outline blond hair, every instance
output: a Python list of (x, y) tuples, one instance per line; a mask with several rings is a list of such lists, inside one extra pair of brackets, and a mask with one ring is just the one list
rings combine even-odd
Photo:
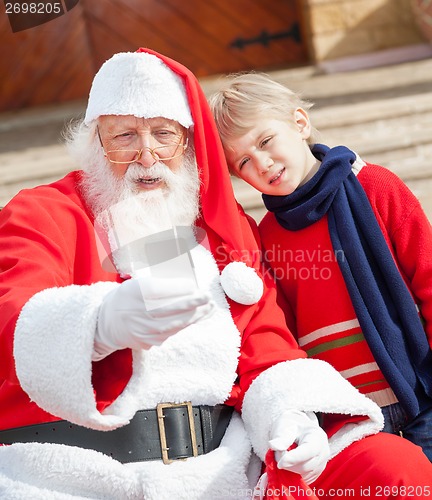
[[(223, 144), (227, 145), (232, 139), (243, 135), (255, 126), (257, 118), (267, 117), (295, 124), (294, 112), (298, 108), (302, 108), (307, 112), (314, 104), (304, 100), (297, 94), (285, 86), (277, 82), (264, 73), (251, 72), (237, 75), (228, 75), (226, 85), (223, 86), (209, 98), (209, 104), (213, 115)], [(308, 140), (310, 144), (314, 143), (316, 130), (312, 128), (312, 133)]]

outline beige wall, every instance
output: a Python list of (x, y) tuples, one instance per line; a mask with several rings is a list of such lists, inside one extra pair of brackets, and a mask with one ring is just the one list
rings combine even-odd
[(301, 0), (300, 5), (303, 13), (306, 35), (312, 60), (316, 62), (369, 53), (399, 47), (424, 43), (424, 39), (420, 32), (414, 19), (410, 0)]

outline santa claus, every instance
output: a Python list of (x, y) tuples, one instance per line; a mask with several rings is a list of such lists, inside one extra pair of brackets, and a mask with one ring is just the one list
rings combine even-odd
[[(274, 283), (260, 268), (260, 251), (254, 227), (234, 199), (223, 152), (205, 97), (195, 77), (185, 67), (149, 49), (115, 55), (102, 66), (94, 79), (84, 120), (70, 133), (69, 146), (81, 169), (52, 184), (20, 192), (0, 213), (0, 348), (1, 352), (0, 381), (0, 497), (6, 499), (207, 499), (251, 498), (267, 455), (268, 475), (262, 476), (255, 494), (276, 499), (275, 486), (289, 487), (292, 477), (325, 491), (357, 481), (359, 463), (365, 465), (364, 488), (384, 479), (384, 486), (426, 482), (430, 476), (430, 464), (413, 445), (392, 436), (375, 435), (384, 423), (379, 408), (345, 381), (330, 365), (318, 360), (308, 360), (293, 339), (276, 304)], [(408, 462), (398, 466), (396, 457), (405, 456)], [(389, 458), (381, 455), (385, 446), (390, 452)], [(317, 414), (324, 415), (322, 429)]]

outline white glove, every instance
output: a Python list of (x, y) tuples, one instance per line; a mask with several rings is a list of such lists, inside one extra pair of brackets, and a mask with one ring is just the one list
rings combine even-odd
[(106, 295), (99, 309), (97, 326), (94, 343), (93, 362), (102, 359), (114, 351), (126, 348), (137, 349), (145, 349), (162, 344), (167, 338), (188, 326), (210, 315), (214, 310), (214, 304), (208, 293), (197, 290), (190, 280), (184, 279), (176, 279), (146, 277), (128, 279)]
[[(283, 412), (274, 424), (271, 433), (271, 438), (269, 442), (270, 448), (275, 451), (275, 458), (278, 468), (294, 472), (300, 474), (305, 482), (309, 484), (316, 480), (325, 468), (330, 456), (330, 451), (327, 436), (323, 429), (319, 426), (317, 416), (312, 412), (303, 412), (295, 410), (288, 410)], [(287, 451), (295, 442), (298, 446), (294, 449)]]

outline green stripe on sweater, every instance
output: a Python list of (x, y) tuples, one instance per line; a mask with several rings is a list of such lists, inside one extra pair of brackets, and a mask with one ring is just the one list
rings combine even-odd
[(356, 388), (359, 389), (363, 387), (364, 387), (380, 383), (386, 383), (386, 380), (384, 379), (379, 379), (377, 380), (361, 384), (355, 385)]
[(326, 342), (319, 345), (306, 351), (309, 357), (312, 357), (323, 352), (342, 347), (356, 343), (364, 341), (364, 335), (361, 333), (354, 335), (331, 341)]

